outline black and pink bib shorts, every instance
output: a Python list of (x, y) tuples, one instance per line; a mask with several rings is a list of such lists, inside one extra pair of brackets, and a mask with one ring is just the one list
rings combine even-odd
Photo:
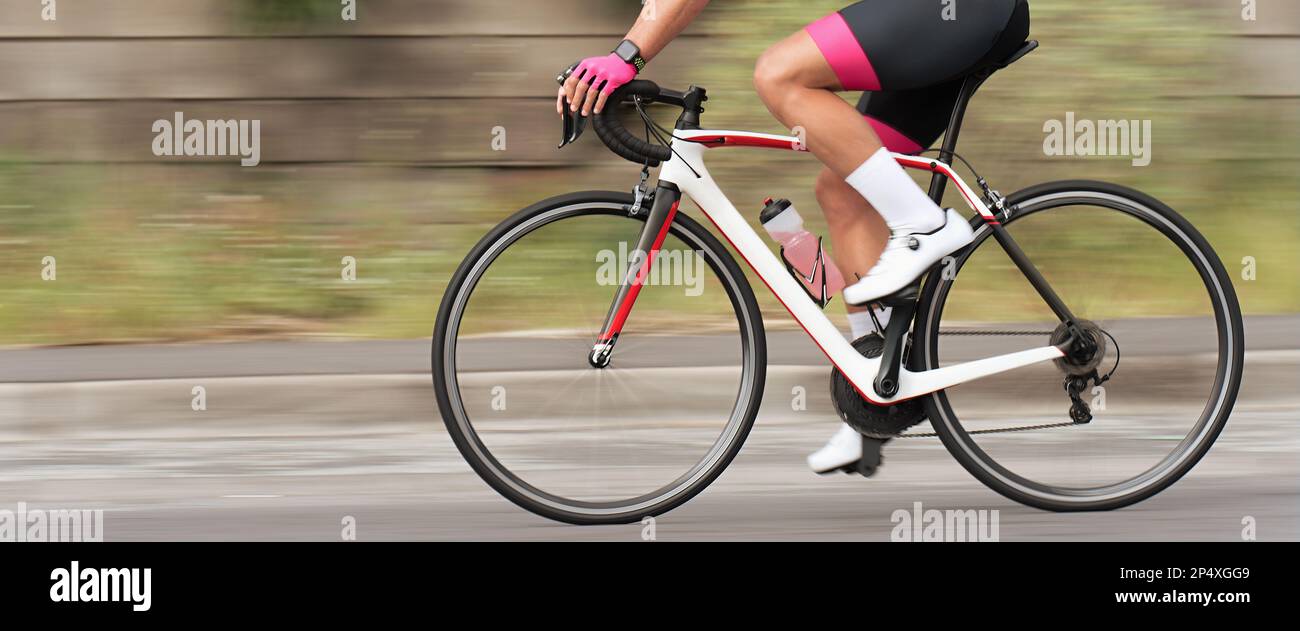
[(862, 0), (805, 27), (837, 76), (844, 91), (866, 91), (857, 105), (889, 151), (914, 154), (932, 145), (945, 130), (964, 78), (1012, 55), (1028, 37), (1030, 22), (1028, 0)]

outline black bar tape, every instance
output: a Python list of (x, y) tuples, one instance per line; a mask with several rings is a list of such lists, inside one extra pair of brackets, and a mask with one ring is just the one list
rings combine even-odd
[(652, 102), (660, 93), (660, 88), (653, 82), (646, 80), (636, 80), (626, 84), (611, 94), (606, 107), (602, 112), (593, 116), (593, 127), (601, 141), (614, 153), (634, 163), (655, 166), (670, 159), (672, 154), (669, 147), (648, 142), (635, 136), (627, 130), (610, 105), (619, 103), (635, 95)]

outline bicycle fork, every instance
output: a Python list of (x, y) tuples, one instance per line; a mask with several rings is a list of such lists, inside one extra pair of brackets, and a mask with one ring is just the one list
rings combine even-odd
[(648, 211), (638, 204), (627, 208), (630, 214), (648, 213), (647, 219), (636, 246), (629, 256), (627, 269), (605, 319), (604, 323), (588, 357), (591, 367), (604, 368), (610, 363), (614, 347), (642, 287), (649, 276), (654, 259), (669, 233), (681, 199), (680, 190), (672, 183), (660, 182), (652, 197), (653, 201)]

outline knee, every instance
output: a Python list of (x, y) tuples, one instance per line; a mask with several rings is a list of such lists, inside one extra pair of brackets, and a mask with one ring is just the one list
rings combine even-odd
[(779, 104), (781, 100), (781, 96), (789, 91), (795, 76), (790, 64), (779, 52), (778, 46), (773, 46), (760, 55), (755, 65), (753, 79), (755, 90), (760, 98), (769, 108)]

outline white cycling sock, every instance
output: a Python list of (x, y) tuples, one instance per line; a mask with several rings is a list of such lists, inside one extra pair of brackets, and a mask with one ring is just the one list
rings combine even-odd
[(945, 222), (945, 214), (911, 178), (886, 149), (881, 148), (846, 178), (846, 182), (862, 195), (884, 218), (891, 231), (897, 234), (926, 233), (941, 227)]
[[(848, 318), (852, 339), (856, 340), (866, 335), (876, 332), (875, 325), (871, 317), (871, 312), (867, 310), (860, 311), (848, 312)], [(888, 324), (892, 308), (888, 307), (878, 309), (874, 309), (878, 320), (882, 328)]]

